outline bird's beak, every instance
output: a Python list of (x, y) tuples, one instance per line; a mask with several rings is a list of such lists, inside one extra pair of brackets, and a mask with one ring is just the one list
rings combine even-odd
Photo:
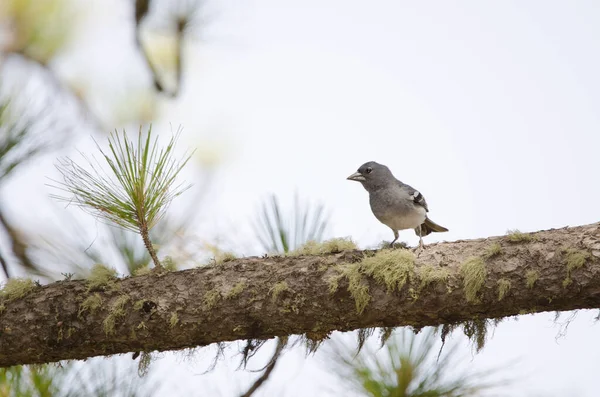
[(347, 177), (347, 180), (349, 180), (361, 182), (365, 181), (366, 179), (361, 173), (357, 172)]

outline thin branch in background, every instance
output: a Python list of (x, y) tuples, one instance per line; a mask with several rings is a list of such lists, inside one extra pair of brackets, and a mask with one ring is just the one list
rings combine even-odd
[(275, 367), (277, 363), (286, 344), (283, 338), (279, 338), (277, 344), (275, 351), (272, 357), (267, 365), (264, 369), (264, 373), (258, 378), (254, 382), (251, 386), (241, 397), (249, 397), (253, 395), (255, 391), (259, 389), (268, 379)]
[(259, 350), (268, 340), (256, 339), (249, 339), (245, 341), (244, 347), (241, 351), (242, 357), (240, 364), (240, 367), (246, 368), (248, 362)]
[(136, 0), (134, 13), (135, 25), (135, 43), (150, 73), (156, 90), (171, 97), (177, 97), (181, 90), (183, 75), (183, 54), (184, 50), (183, 46), (184, 40), (188, 33), (198, 24), (200, 11), (203, 5), (203, 1), (197, 0), (171, 0), (159, 8), (158, 12), (163, 12), (167, 17), (162, 19), (169, 24), (169, 30), (175, 34), (175, 87), (169, 92), (162, 81), (159, 71), (150, 58), (150, 54), (143, 44), (141, 30), (143, 21), (147, 19), (150, 9), (155, 2), (150, 2), (150, 0)]
[(158, 72), (149, 57), (149, 55), (145, 49), (141, 39), (141, 28), (143, 20), (145, 19), (149, 11), (151, 4), (151, 0), (136, 0), (134, 6), (134, 17), (135, 23), (134, 30), (135, 42), (138, 49), (151, 74), (153, 81), (153, 85), (158, 92), (166, 93), (158, 75)]
[(175, 95), (166, 91), (160, 80), (158, 72), (156, 68), (150, 59), (148, 54), (145, 49), (141, 39), (141, 34), (140, 30), (138, 26), (136, 26), (135, 35), (135, 41), (140, 53), (141, 53), (143, 59), (151, 74), (152, 79), (154, 87), (157, 91), (168, 95), (174, 97)]
[(176, 48), (175, 61), (175, 72), (176, 76), (175, 81), (175, 86), (173, 96), (177, 96), (181, 90), (183, 75), (183, 65), (184, 49), (183, 47), (185, 30), (188, 23), (188, 20), (184, 18), (181, 18), (177, 20)]
[(134, 9), (135, 7), (134, 14), (136, 28), (139, 26), (147, 14), (150, 8), (151, 3), (150, 0), (135, 0)]
[(175, 25), (176, 37), (175, 74), (176, 72), (174, 96), (177, 96), (181, 90), (183, 75), (184, 45), (184, 39), (194, 30), (205, 22), (201, 17), (201, 11), (203, 7), (204, 0), (180, 0), (169, 2), (170, 12), (170, 18)]
[[(0, 224), (4, 230), (9, 240), (11, 246), (11, 250), (13, 254), (18, 260), (22, 267), (24, 267), (27, 271), (39, 274), (37, 266), (32, 262), (27, 253), (27, 244), (25, 243), (16, 229), (12, 227), (2, 212), (0, 210)], [(4, 259), (2, 265), (7, 278), (9, 277), (8, 268), (5, 268)]]
[(8, 270), (8, 265), (1, 252), (0, 253), (0, 264), (2, 268), (4, 274), (6, 278), (10, 278), (10, 274)]
[(149, 237), (149, 232), (164, 215), (168, 206), (173, 199), (183, 193), (190, 186), (174, 185), (177, 176), (190, 158), (191, 153), (178, 162), (172, 157), (175, 144), (180, 134), (181, 129), (173, 136), (165, 148), (159, 149), (157, 137), (151, 145), (151, 126), (144, 139), (140, 128), (136, 147), (131, 140), (130, 142), (124, 130), (121, 138), (117, 132), (109, 136), (109, 155), (96, 144), (113, 174), (109, 175), (102, 171), (100, 164), (95, 165), (91, 160), (84, 156), (91, 168), (91, 172), (80, 166), (68, 158), (62, 160), (57, 167), (65, 182), (58, 182), (57, 188), (69, 194), (69, 196), (52, 195), (57, 199), (78, 205), (100, 219), (140, 234), (149, 253), (157, 269), (163, 269)]

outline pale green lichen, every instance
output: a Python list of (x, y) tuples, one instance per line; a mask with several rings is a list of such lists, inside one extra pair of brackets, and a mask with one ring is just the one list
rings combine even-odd
[(337, 274), (330, 276), (327, 280), (327, 282), (329, 286), (329, 294), (333, 294), (337, 291), (339, 287), (339, 283), (340, 279), (344, 277), (344, 274), (341, 266), (337, 267), (338, 272)]
[(530, 270), (526, 272), (526, 284), (527, 288), (532, 289), (535, 284), (539, 278), (539, 272), (535, 270)]
[(5, 311), (6, 307), (4, 304), (0, 304), (0, 314), (1, 314)]
[(497, 256), (501, 255), (503, 251), (501, 245), (498, 243), (494, 243), (487, 247), (484, 251), (484, 252), (482, 256), (485, 260), (488, 260)]
[(472, 302), (474, 303), (479, 301), (478, 294), (485, 282), (487, 275), (487, 270), (483, 259), (478, 257), (472, 257), (462, 264), (460, 268), (460, 272), (463, 277), (464, 288), (465, 296), (468, 302)]
[(488, 330), (488, 326), (491, 326), (490, 320), (484, 319), (476, 319), (472, 320), (466, 321), (462, 323), (463, 333), (470, 339), (475, 346), (478, 353), (484, 347)]
[(437, 266), (429, 265), (424, 265), (416, 268), (416, 277), (419, 281), (419, 285), (418, 287), (419, 291), (434, 283), (447, 282), (449, 275), (449, 271), (445, 268)]
[(326, 263), (321, 263), (318, 267), (318, 271), (322, 273), (326, 272), (329, 269), (330, 265)]
[(136, 311), (138, 311), (142, 309), (144, 305), (147, 301), (146, 299), (142, 299), (135, 301), (133, 305), (133, 309)]
[(571, 283), (572, 285), (572, 279), (569, 277), (568, 277), (564, 279), (562, 284), (564, 288), (567, 288)]
[[(345, 265), (340, 267), (342, 273), (348, 280), (348, 290), (355, 301), (357, 312), (362, 313), (370, 301), (369, 288), (364, 276), (370, 277), (381, 284), (385, 284), (389, 293), (395, 290), (400, 290), (414, 275), (415, 269), (414, 265), (415, 257), (411, 251), (402, 249), (396, 250), (386, 250), (378, 251), (375, 255), (366, 257), (360, 262)], [(338, 286), (332, 277), (329, 281), (329, 286), (330, 292)]]
[(0, 292), (0, 297), (1, 297), (8, 301), (21, 298), (23, 297), (33, 290), (36, 286), (33, 280), (29, 279), (21, 278), (13, 278), (7, 280), (4, 286)]
[(98, 293), (94, 293), (86, 298), (80, 305), (78, 315), (80, 318), (84, 312), (94, 313), (101, 306), (103, 301), (101, 297)]
[(240, 282), (239, 282), (226, 293), (225, 298), (226, 299), (231, 299), (236, 297), (241, 293), (243, 292), (246, 286), (246, 282), (242, 281)]
[(576, 269), (580, 268), (585, 265), (586, 261), (590, 258), (590, 254), (588, 252), (581, 250), (572, 248), (568, 248), (563, 251), (565, 255), (566, 264), (567, 266), (567, 270), (570, 272)]
[(526, 234), (519, 231), (520, 230), (514, 229), (516, 230), (508, 230), (507, 233), (507, 238), (509, 242), (514, 243), (521, 243), (530, 242), (534, 240), (534, 236), (530, 234)]
[(390, 250), (380, 251), (372, 257), (367, 257), (358, 263), (358, 271), (363, 274), (372, 277), (377, 281), (385, 284), (389, 292), (396, 290), (400, 290), (409, 280), (414, 273), (414, 268), (415, 256), (411, 251), (402, 249)]
[(214, 289), (209, 291), (205, 293), (203, 300), (203, 306), (205, 310), (209, 310), (213, 308), (219, 300), (220, 300), (221, 296), (220, 292), (218, 290)]
[(282, 281), (275, 284), (270, 288), (269, 292), (271, 296), (273, 302), (276, 302), (280, 294), (284, 292), (289, 290), (289, 287), (287, 283), (288, 282)]
[(104, 319), (103, 324), (104, 330), (107, 335), (115, 333), (115, 329), (116, 321), (120, 318), (126, 316), (125, 305), (130, 301), (130, 297), (127, 295), (121, 295), (115, 299), (110, 309), (109, 315)]
[(580, 268), (585, 265), (586, 261), (590, 258), (590, 254), (585, 251), (573, 248), (567, 248), (562, 251), (565, 257), (565, 262), (567, 269), (567, 275), (563, 283), (563, 287), (568, 287), (572, 282), (571, 275), (572, 271)]
[(369, 288), (362, 276), (354, 266), (351, 271), (344, 273), (348, 280), (348, 290), (351, 295), (355, 301), (356, 310), (360, 315), (369, 303), (371, 298), (369, 292)]
[(511, 288), (511, 284), (510, 280), (509, 280), (502, 278), (497, 281), (498, 287), (498, 294), (499, 292), (498, 300), (500, 301), (504, 299), (504, 298)]
[(357, 337), (358, 346), (357, 347), (357, 352), (360, 352), (362, 349), (367, 340), (373, 335), (376, 329), (375, 327), (369, 327), (367, 328), (361, 328), (358, 330)]
[(177, 312), (173, 312), (169, 320), (169, 324), (170, 328), (174, 328), (177, 324), (179, 321), (178, 315)]
[(107, 287), (114, 286), (117, 276), (117, 272), (114, 268), (110, 268), (101, 264), (96, 264), (92, 267), (89, 278), (87, 278), (88, 292), (95, 289), (102, 288), (107, 289)]
[(417, 299), (420, 291), (424, 288), (435, 283), (447, 283), (450, 274), (448, 269), (429, 265), (415, 267), (415, 256), (412, 251), (404, 249), (397, 249), (393, 250), (381, 250), (369, 255), (365, 255), (360, 262), (352, 263), (346, 263), (336, 266), (336, 273), (328, 276), (327, 281), (330, 294), (334, 294), (339, 288), (340, 279), (346, 278), (348, 282), (348, 291), (355, 301), (356, 309), (359, 314), (363, 312), (370, 302), (369, 285), (366, 278), (372, 278), (378, 283), (386, 286), (388, 293), (399, 291), (411, 281), (415, 284), (408, 292), (413, 299)]
[(149, 367), (153, 359), (151, 353), (149, 352), (142, 352), (140, 358), (138, 365), (138, 376), (143, 377), (148, 374)]
[(349, 238), (334, 238), (320, 243), (314, 241), (310, 241), (297, 249), (288, 253), (287, 256), (314, 255), (322, 255), (324, 254), (341, 252), (347, 250), (353, 250), (357, 249), (357, 245)]
[(234, 253), (227, 251), (217, 251), (215, 255), (213, 260), (216, 265), (221, 265), (227, 262), (233, 261), (233, 260), (237, 259), (237, 257)]
[(394, 327), (382, 327), (379, 329), (380, 333), (380, 337), (379, 335), (380, 341), (380, 347), (383, 347), (391, 336), (396, 328)]
[(146, 275), (151, 273), (151, 269), (148, 264), (141, 266), (134, 270), (133, 273), (134, 276), (139, 276)]
[(377, 245), (377, 249), (379, 250), (386, 249), (409, 249), (409, 246), (407, 242), (401, 241), (396, 241), (393, 246), (394, 247), (390, 246), (391, 241), (383, 241)]
[(301, 340), (304, 342), (306, 350), (306, 354), (314, 354), (318, 349), (324, 341), (330, 337), (330, 332), (307, 332), (301, 336)]
[(162, 263), (163, 267), (166, 271), (172, 272), (170, 271), (177, 271), (177, 265), (173, 258), (169, 256), (167, 256), (163, 259)]

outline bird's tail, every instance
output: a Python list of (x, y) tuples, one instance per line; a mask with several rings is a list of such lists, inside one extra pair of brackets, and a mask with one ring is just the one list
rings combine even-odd
[[(427, 217), (424, 222), (420, 227), (421, 231), (421, 236), (426, 236), (432, 232), (446, 232), (449, 230), (448, 229), (440, 225), (439, 225), (432, 221)], [(419, 228), (418, 228), (414, 230), (418, 236), (419, 234)]]

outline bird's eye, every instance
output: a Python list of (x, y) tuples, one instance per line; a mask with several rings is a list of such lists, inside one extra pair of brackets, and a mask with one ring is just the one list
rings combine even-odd
[(371, 167), (367, 167), (369, 168), (366, 168), (365, 172), (366, 174), (370, 174), (372, 172), (372, 168)]

